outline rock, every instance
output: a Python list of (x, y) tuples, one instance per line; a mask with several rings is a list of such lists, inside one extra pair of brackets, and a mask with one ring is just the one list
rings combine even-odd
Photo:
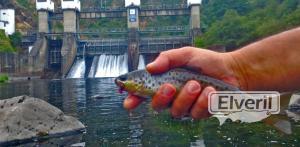
[(11, 143), (16, 143), (25, 142), (29, 140), (36, 140), (40, 138), (46, 139), (44, 138), (66, 135), (71, 133), (75, 133), (84, 131), (85, 127), (82, 123), (75, 118), (70, 116), (66, 116), (62, 111), (46, 102), (42, 100), (26, 96), (20, 96), (9, 99), (4, 100), (0, 100), (0, 146), (4, 144)]

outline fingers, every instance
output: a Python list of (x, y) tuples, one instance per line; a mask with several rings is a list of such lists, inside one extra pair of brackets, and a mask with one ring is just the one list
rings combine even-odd
[(147, 65), (147, 71), (153, 74), (162, 73), (167, 71), (172, 68), (179, 67), (185, 65), (186, 65), (190, 58), (192, 52), (191, 51), (192, 48), (187, 47), (183, 47), (185, 48), (176, 49), (163, 52), (157, 57), (155, 61)]
[[(200, 84), (196, 81), (192, 80), (187, 83), (182, 89), (178, 95), (175, 100), (174, 99), (174, 97), (176, 93), (176, 89), (173, 85), (169, 84), (165, 84), (160, 87), (158, 91), (153, 98), (152, 102), (152, 106), (155, 110), (159, 111), (168, 107), (173, 100), (172, 108), (171, 106), (171, 115), (176, 118), (179, 118), (189, 113), (192, 118), (197, 119), (201, 119), (205, 118), (210, 117), (210, 115), (208, 111), (208, 97), (209, 93), (216, 91), (213, 87), (206, 87), (201, 93), (201, 88)], [(139, 106), (139, 105), (145, 100), (136, 96), (130, 95), (124, 100), (124, 101), (123, 105), (125, 109), (130, 110), (132, 110)]]
[(123, 107), (128, 110), (132, 110), (136, 108), (140, 104), (145, 100), (136, 96), (130, 95), (126, 98), (125, 99), (123, 103)]
[(209, 93), (216, 91), (213, 87), (206, 87), (202, 92), (201, 94), (194, 105), (193, 106), (191, 110), (191, 114), (192, 118), (196, 119), (200, 119), (209, 117), (210, 115), (208, 111), (208, 97)]
[(194, 102), (195, 102), (201, 91), (201, 87), (199, 83), (196, 81), (193, 80), (188, 82), (187, 83), (182, 89), (177, 97), (174, 101), (171, 109), (171, 113), (173, 117), (178, 118), (188, 113)]
[(167, 83), (162, 85), (154, 96), (151, 103), (154, 110), (159, 111), (168, 107), (169, 105), (173, 100), (176, 93), (176, 88), (172, 85)]

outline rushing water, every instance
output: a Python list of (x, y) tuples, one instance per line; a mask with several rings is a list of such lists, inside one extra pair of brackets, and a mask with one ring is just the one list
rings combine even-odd
[[(122, 74), (124, 74), (128, 72), (128, 58), (127, 54), (121, 55), (108, 55), (102, 54), (104, 55), (96, 56), (94, 57), (92, 63), (91, 67), (88, 69), (86, 67), (86, 63), (84, 59), (80, 58), (76, 59), (76, 60), (69, 73), (68, 74), (67, 78), (85, 78), (85, 73), (88, 73), (87, 77), (92, 78), (97, 78), (112, 77), (116, 77)], [(140, 54), (139, 59), (138, 69), (144, 69), (145, 67), (145, 60), (142, 54), (141, 56)]]
[[(0, 98), (2, 99), (25, 94), (43, 99), (61, 109), (64, 113), (79, 118), (87, 127), (86, 133), (71, 139), (65, 137), (52, 140), (51, 145), (56, 144), (57, 146), (74, 144), (79, 143), (92, 147), (97, 146), (147, 146), (151, 147), (156, 146), (213, 146), (211, 147), (220, 146), (300, 146), (300, 124), (291, 119), (293, 134), (289, 135), (283, 134), (260, 122), (249, 124), (234, 123), (228, 121), (222, 126), (218, 126), (218, 121), (214, 118), (199, 121), (183, 120), (173, 120), (166, 111), (155, 116), (149, 106), (149, 102), (146, 102), (136, 110), (130, 113), (123, 109), (122, 102), (126, 94), (119, 94), (112, 78), (102, 78), (100, 79), (79, 79), (57, 80), (37, 80), (18, 82), (0, 85)], [(43, 146), (45, 141), (36, 144)]]
[(85, 74), (86, 67), (85, 65), (85, 61), (82, 57), (81, 59), (77, 59), (73, 66), (72, 67), (68, 75), (67, 74), (67, 78), (84, 78)]
[(145, 66), (145, 60), (143, 55), (139, 55), (139, 58), (138, 69), (145, 69), (146, 64)]
[(69, 73), (68, 74), (67, 78), (85, 78), (85, 74), (87, 71), (89, 79), (90, 78), (97, 78), (102, 77), (100, 78), (107, 77), (116, 77), (120, 75), (128, 72), (127, 61), (127, 56), (126, 54), (124, 55), (105, 55), (95, 56), (93, 59), (92, 66), (88, 70), (86, 67), (86, 63), (84, 59), (83, 58), (77, 59), (76, 60)]

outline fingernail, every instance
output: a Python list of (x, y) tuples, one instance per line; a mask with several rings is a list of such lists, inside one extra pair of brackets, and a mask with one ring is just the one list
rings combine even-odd
[(189, 83), (188, 81), (187, 89), (190, 94), (192, 94), (200, 92), (200, 85), (195, 81), (190, 81)]
[(208, 97), (210, 93), (211, 92), (213, 91), (211, 90), (209, 90), (207, 89), (203, 91), (205, 96)]
[(174, 89), (168, 86), (163, 86), (162, 89), (162, 95), (167, 96), (169, 97), (174, 95)]
[(155, 61), (150, 63), (146, 66), (148, 67), (152, 67), (155, 63)]

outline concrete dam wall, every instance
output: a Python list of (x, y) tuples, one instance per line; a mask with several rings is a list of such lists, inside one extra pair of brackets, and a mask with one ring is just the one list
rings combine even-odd
[(75, 36), (72, 34), (65, 34), (63, 39), (63, 43), (61, 51), (62, 58), (62, 62), (61, 69), (63, 78), (64, 77), (66, 77), (72, 66), (75, 58), (77, 54), (77, 41), (76, 36)]
[(41, 36), (35, 43), (32, 49), (29, 54), (29, 61), (30, 65), (31, 65), (29, 69), (29, 73), (43, 73), (46, 67), (47, 69), (48, 65), (48, 41), (46, 37), (45, 36)]

